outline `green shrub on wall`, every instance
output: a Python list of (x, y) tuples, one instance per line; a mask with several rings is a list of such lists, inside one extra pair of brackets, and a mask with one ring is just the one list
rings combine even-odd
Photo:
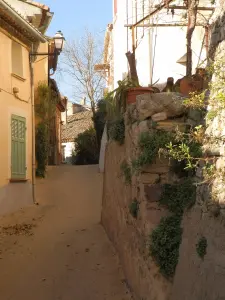
[(166, 277), (172, 277), (175, 272), (179, 257), (179, 249), (182, 239), (182, 232), (181, 223), (183, 214), (186, 209), (190, 209), (194, 205), (196, 197), (196, 187), (193, 183), (193, 180), (191, 178), (187, 178), (176, 184), (172, 185), (168, 184), (163, 185), (163, 189), (159, 204), (165, 206), (169, 211), (172, 215), (166, 218), (162, 218), (158, 226), (152, 233), (150, 237), (150, 253), (159, 267), (162, 274)]
[(97, 108), (92, 118), (95, 130), (96, 130), (96, 135), (99, 148), (100, 151), (100, 149), (102, 136), (104, 131), (104, 127), (106, 122), (106, 102), (103, 98), (102, 100), (98, 101), (97, 106)]
[(97, 139), (96, 134), (96, 132), (94, 128), (89, 128), (89, 129), (78, 135), (75, 139), (75, 153), (73, 159), (73, 164), (79, 165), (98, 164), (99, 158), (99, 151)]
[(132, 162), (133, 171), (136, 172), (140, 171), (142, 167), (146, 166), (144, 165), (149, 165), (153, 163), (157, 156), (160, 148), (165, 148), (165, 145), (169, 143), (171, 141), (172, 137), (173, 136), (169, 133), (164, 131), (159, 131), (152, 133), (146, 132), (141, 134), (139, 138), (139, 143), (138, 143), (140, 151), (140, 155), (135, 159)]
[(171, 277), (174, 275), (176, 267), (178, 262), (179, 256), (179, 248), (181, 243), (182, 237), (182, 230), (180, 225), (181, 223), (181, 217), (176, 215), (163, 218), (158, 226), (152, 233), (150, 237), (151, 241), (150, 248), (150, 253), (159, 267), (161, 273), (166, 277)]
[(129, 210), (130, 214), (134, 217), (133, 218), (137, 219), (139, 210), (139, 201), (138, 203), (137, 199), (134, 199), (130, 205), (129, 206)]
[(132, 178), (131, 169), (128, 163), (125, 160), (121, 163), (120, 168), (122, 173), (124, 177), (126, 185), (127, 184), (131, 184)]
[(47, 125), (43, 123), (39, 123), (36, 129), (36, 142), (35, 146), (37, 166), (36, 171), (36, 176), (44, 178), (46, 173), (46, 168), (48, 157), (48, 132)]
[(207, 239), (205, 237), (201, 237), (196, 245), (196, 250), (198, 255), (201, 259), (205, 259), (204, 258), (207, 252), (207, 245), (208, 247)]
[(49, 134), (52, 122), (54, 120), (56, 109), (56, 105), (59, 99), (56, 94), (46, 82), (39, 82), (38, 86), (35, 91), (35, 114), (38, 119), (39, 123), (36, 128), (35, 146), (36, 152), (36, 162), (37, 160), (36, 176), (45, 178), (46, 173), (46, 167), (48, 163), (48, 155), (50, 140)]
[(108, 134), (110, 139), (115, 141), (120, 145), (122, 145), (124, 143), (125, 137), (125, 129), (124, 118), (122, 117), (120, 118), (113, 120), (115, 121), (110, 121), (108, 124)]
[(182, 215), (185, 209), (189, 209), (190, 208), (194, 205), (196, 198), (196, 187), (197, 186), (193, 185), (193, 180), (190, 178), (185, 178), (187, 179), (183, 180), (176, 184), (164, 184), (163, 186), (163, 190), (162, 195), (159, 201), (160, 204), (168, 208), (170, 212), (171, 212), (177, 215)]

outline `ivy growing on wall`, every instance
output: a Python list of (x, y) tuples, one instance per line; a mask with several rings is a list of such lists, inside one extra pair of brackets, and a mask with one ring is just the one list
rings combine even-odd
[[(190, 126), (186, 132), (176, 131), (170, 142), (164, 145), (160, 150), (161, 154), (176, 162), (181, 163), (186, 170), (191, 170), (195, 171), (201, 165), (203, 176), (201, 184), (212, 184), (214, 179), (224, 180), (224, 170), (218, 170), (215, 165), (217, 158), (210, 153), (204, 151), (203, 145), (213, 145), (224, 144), (224, 136), (219, 137), (207, 130), (207, 126), (211, 124), (218, 115), (219, 117), (221, 110), (225, 110), (225, 96), (224, 73), (221, 69), (221, 61), (213, 64), (209, 71), (213, 73), (214, 79), (209, 85), (209, 90), (201, 93), (193, 93), (184, 103), (188, 109), (194, 109), (202, 112), (202, 117), (205, 118), (205, 127), (202, 120), (194, 127)], [(177, 184), (171, 185), (167, 184), (163, 186), (163, 192), (159, 204), (165, 206), (171, 214), (170, 216), (162, 219), (158, 227), (152, 233), (150, 237), (150, 253), (159, 267), (162, 274), (167, 277), (173, 277), (179, 257), (179, 249), (182, 237), (182, 232), (181, 223), (183, 214), (185, 210), (191, 208), (195, 202), (196, 196), (196, 184), (194, 176), (184, 178)], [(201, 237), (196, 244), (196, 251), (199, 257), (203, 260), (207, 252), (208, 242), (206, 237)], [(205, 95), (210, 91), (209, 98)], [(218, 215), (218, 209), (215, 214)]]
[(55, 116), (56, 106), (58, 99), (56, 94), (51, 89), (46, 82), (40, 82), (35, 92), (35, 112), (38, 123), (36, 130), (36, 137), (35, 141), (36, 149), (36, 159), (37, 163), (36, 174), (39, 177), (45, 177), (46, 171), (46, 167), (48, 162), (49, 140), (49, 133), (51, 124)]
[(208, 245), (207, 240), (204, 236), (202, 237), (201, 237), (196, 245), (196, 250), (198, 255), (201, 259), (205, 259), (204, 258), (207, 252), (207, 247)]
[(124, 143), (125, 137), (125, 129), (124, 118), (122, 117), (119, 118), (114, 120), (108, 123), (108, 134), (110, 139), (115, 141), (120, 145), (122, 145)]
[(164, 184), (162, 190), (162, 195), (159, 201), (159, 204), (165, 206), (170, 212), (179, 216), (182, 216), (185, 210), (190, 208), (194, 205), (196, 198), (196, 187), (193, 182), (193, 179), (188, 177), (174, 184)]
[(196, 197), (196, 188), (191, 178), (187, 178), (176, 184), (164, 184), (161, 197), (159, 201), (159, 204), (167, 208), (171, 214), (169, 217), (162, 218), (159, 225), (155, 229), (150, 236), (150, 253), (159, 267), (160, 271), (164, 276), (169, 278), (173, 276), (175, 272), (179, 257), (179, 249), (182, 239), (182, 232), (181, 223), (183, 214), (186, 209), (190, 209), (194, 205)]
[(172, 136), (173, 135), (169, 133), (164, 131), (156, 131), (151, 133), (149, 132), (142, 133), (139, 138), (138, 146), (139, 146), (140, 153), (138, 157), (132, 161), (132, 166), (133, 172), (138, 172), (146, 165), (151, 165), (158, 155), (159, 151), (159, 149), (165, 147), (166, 144), (171, 140)]
[(48, 130), (46, 124), (42, 123), (41, 123), (37, 125), (36, 132), (36, 150), (35, 148), (36, 154), (37, 165), (36, 172), (36, 176), (38, 177), (42, 177), (44, 178), (46, 173), (46, 169), (48, 157)]
[(132, 179), (131, 168), (127, 161), (125, 159), (121, 164), (120, 168), (122, 173), (125, 180), (126, 185), (127, 184), (131, 184)]
[(179, 256), (179, 249), (182, 238), (181, 220), (181, 216), (173, 215), (165, 218), (162, 218), (160, 223), (157, 227), (152, 233), (150, 237), (150, 253), (159, 267), (161, 273), (166, 277), (171, 277), (174, 275), (176, 267), (178, 262)]
[(137, 219), (139, 210), (139, 201), (138, 203), (137, 199), (134, 199), (130, 205), (129, 204), (129, 209), (130, 213), (133, 217), (133, 218)]

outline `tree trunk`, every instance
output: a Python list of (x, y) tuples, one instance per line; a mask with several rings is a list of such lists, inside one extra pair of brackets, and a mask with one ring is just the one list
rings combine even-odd
[(96, 133), (96, 137), (99, 150), (100, 152), (101, 139), (100, 139), (98, 127), (97, 120), (95, 105), (94, 101), (91, 101), (91, 108), (93, 117), (92, 117), (94, 128)]
[(196, 25), (197, 15), (197, 9), (199, 2), (199, 0), (188, 0), (188, 19), (187, 38), (187, 65), (186, 74), (189, 78), (192, 74), (192, 50), (191, 46), (192, 40), (192, 36)]
[(130, 51), (126, 53), (126, 55), (128, 62), (130, 70), (130, 76), (132, 81), (138, 85), (139, 85), (139, 81), (137, 72), (136, 65), (135, 54), (130, 52)]

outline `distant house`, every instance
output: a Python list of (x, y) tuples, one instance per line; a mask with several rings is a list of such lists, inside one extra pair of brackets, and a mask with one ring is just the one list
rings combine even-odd
[(64, 123), (62, 127), (62, 138), (61, 136), (62, 144), (62, 150), (63, 162), (66, 163), (71, 163), (72, 155), (75, 148), (74, 144), (74, 140), (78, 135), (79, 134), (83, 132), (92, 126), (93, 126), (92, 117), (92, 113), (90, 110), (90, 108), (84, 105), (69, 102), (67, 106), (67, 111), (63, 114), (62, 119)]

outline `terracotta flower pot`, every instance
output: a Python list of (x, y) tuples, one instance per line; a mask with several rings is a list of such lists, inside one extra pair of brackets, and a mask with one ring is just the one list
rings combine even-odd
[(184, 95), (184, 96), (188, 96), (191, 94), (189, 93), (197, 92), (201, 92), (203, 88), (203, 81), (192, 78), (189, 78), (185, 77), (181, 79), (180, 84), (180, 93)]
[(127, 93), (127, 104), (137, 103), (136, 102), (136, 97), (139, 95), (149, 93), (154, 93), (154, 89), (151, 87), (137, 87), (133, 88), (130, 88)]

